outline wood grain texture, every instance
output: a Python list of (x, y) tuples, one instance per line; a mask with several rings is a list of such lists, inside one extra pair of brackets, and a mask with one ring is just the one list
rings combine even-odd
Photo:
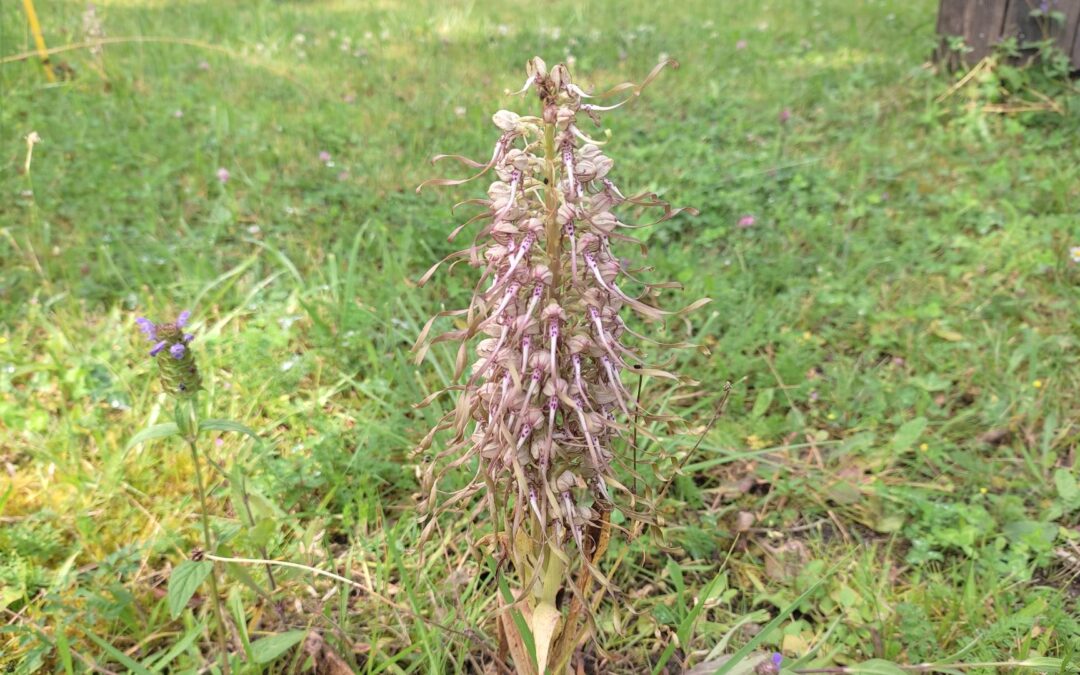
[(1015, 37), (1021, 45), (1051, 36), (1069, 56), (1074, 69), (1080, 69), (1080, 0), (1050, 0), (1049, 9), (1064, 13), (1065, 19), (1062, 23), (1052, 23), (1032, 17), (1030, 12), (1040, 6), (1042, 0), (940, 0), (936, 31), (943, 39), (937, 53), (939, 60), (946, 59), (953, 65), (959, 65), (955, 54), (949, 54), (944, 44), (945, 37), (960, 36), (971, 50), (961, 60), (967, 65), (973, 65), (992, 52), (995, 45), (1005, 38)]

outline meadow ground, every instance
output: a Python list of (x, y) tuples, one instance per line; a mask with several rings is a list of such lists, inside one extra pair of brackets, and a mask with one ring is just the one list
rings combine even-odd
[[(439, 151), (483, 156), (495, 138), (490, 113), (533, 105), (502, 94), (521, 85), (526, 58), (572, 59), (578, 81), (596, 89), (645, 75), (663, 53), (678, 59), (633, 105), (607, 117), (619, 182), (701, 210), (643, 232), (655, 275), (683, 282), (682, 301), (708, 295), (714, 302), (666, 331), (709, 348), (674, 357), (702, 385), (676, 394), (646, 382), (646, 398), (687, 419), (686, 433), (664, 436), (663, 447), (685, 465), (662, 503), (669, 554), (648, 537), (612, 543), (620, 592), (597, 616), (604, 654), (590, 647), (589, 661), (612, 673), (678, 672), (743, 647), (785, 653), (785, 668), (833, 668), (882, 659), (902, 664), (1012, 663), (1079, 653), (1080, 489), (1077, 485), (1080, 267), (1069, 258), (1080, 241), (1080, 121), (1070, 89), (1060, 91), (1061, 112), (998, 113), (982, 107), (997, 81), (948, 93), (952, 79), (925, 66), (934, 44), (935, 1), (681, 2), (183, 2), (102, 0), (95, 13), (107, 38), (154, 37), (54, 55), (66, 80), (49, 87), (33, 59), (0, 64), (0, 665), (18, 672), (87, 670), (197, 672), (214, 649), (205, 591), (173, 619), (164, 593), (168, 575), (201, 541), (191, 458), (175, 439), (125, 447), (134, 433), (170, 414), (134, 318), (169, 318), (190, 307), (205, 387), (203, 413), (252, 426), (262, 443), (229, 432), (204, 439), (209, 455), (246, 478), (255, 527), (233, 509), (235, 486), (212, 474), (212, 526), (234, 556), (292, 561), (344, 574), (368, 587), (362, 592), (301, 570), (277, 568), (272, 603), (253, 590), (268, 585), (262, 567), (234, 567), (222, 591), (231, 622), (270, 672), (292, 672), (314, 651), (324, 670), (337, 662), (311, 640), (294, 650), (296, 630), (314, 629), (356, 673), (463, 672), (489, 660), (495, 644), (483, 520), (451, 514), (423, 550), (417, 545), (415, 444), (439, 413), (410, 407), (446, 382), (452, 356), (438, 349), (418, 368), (407, 351), (430, 313), (464, 304), (472, 281), (466, 268), (419, 289), (415, 279), (452, 248), (450, 204), (477, 195), (478, 185), (413, 193)], [(51, 47), (84, 41), (84, 3), (40, 0), (37, 7)], [(0, 5), (3, 57), (32, 49), (19, 2)], [(728, 383), (732, 384), (727, 410), (688, 459)], [(41, 135), (26, 174), (24, 136)]]

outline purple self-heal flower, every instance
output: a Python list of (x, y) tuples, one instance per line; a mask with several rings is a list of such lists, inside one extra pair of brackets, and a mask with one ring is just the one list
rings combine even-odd
[(779, 675), (783, 658), (781, 653), (777, 652), (772, 654), (768, 660), (762, 661), (754, 668), (755, 675)]
[(145, 335), (148, 340), (154, 340), (156, 336), (156, 327), (152, 321), (144, 317), (138, 317), (135, 322), (138, 326), (140, 331)]
[(201, 380), (193, 355), (188, 345), (194, 338), (193, 334), (183, 332), (183, 326), (190, 320), (191, 312), (185, 310), (172, 322), (155, 323), (142, 317), (136, 320), (140, 330), (155, 343), (149, 352), (151, 357), (156, 357), (167, 351), (171, 358), (157, 358), (156, 360), (164, 389), (174, 396), (187, 397), (195, 395), (200, 388)]

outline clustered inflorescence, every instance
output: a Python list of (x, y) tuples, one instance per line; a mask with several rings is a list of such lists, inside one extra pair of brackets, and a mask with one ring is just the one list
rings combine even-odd
[(157, 361), (162, 384), (165, 391), (171, 395), (181, 398), (193, 397), (201, 387), (201, 377), (189, 346), (194, 336), (183, 331), (190, 317), (190, 311), (183, 311), (174, 322), (157, 324), (143, 317), (136, 319), (139, 328), (148, 340), (154, 343), (149, 353)]
[[(490, 486), (490, 504), (501, 506), (511, 532), (525, 526), (533, 539), (551, 543), (557, 551), (578, 549), (587, 565), (592, 551), (582, 532), (612, 509), (616, 490), (629, 497), (619, 508), (633, 517), (636, 497), (616, 476), (634, 475), (631, 462), (615, 450), (629, 445), (634, 427), (650, 419), (623, 380), (624, 372), (677, 379), (675, 375), (647, 366), (624, 342), (632, 333), (621, 313), (625, 307), (650, 320), (668, 315), (653, 304), (657, 289), (674, 285), (643, 283), (612, 248), (620, 242), (641, 243), (624, 232), (640, 226), (623, 223), (612, 211), (621, 204), (664, 209), (659, 223), (680, 212), (648, 193), (627, 198), (611, 179), (613, 161), (602, 151), (603, 142), (590, 138), (580, 127), (582, 118), (599, 123), (598, 114), (621, 106), (660, 72), (661, 63), (640, 86), (623, 84), (604, 95), (631, 90), (626, 100), (607, 107), (588, 102), (593, 98), (572, 82), (568, 68), (559, 64), (549, 71), (539, 57), (529, 61), (524, 91), (533, 90), (540, 96), (541, 117), (523, 116), (502, 109), (492, 117), (501, 134), (486, 165), (458, 156), (445, 156), (482, 170), (466, 180), (435, 179), (424, 184), (455, 185), (495, 171), (486, 199), (467, 202), (481, 206), (483, 212), (468, 222), (487, 221), (470, 247), (445, 259), (465, 260), (481, 273), (469, 308), (441, 313), (427, 324), (417, 343), (421, 360), (431, 343), (458, 342), (457, 377), (464, 373), (470, 338), (479, 337), (472, 366), (458, 392), (457, 405), (423, 441), (420, 450), (428, 450), (437, 432), (450, 431), (454, 436), (435, 460), (452, 458), (446, 468), (460, 467), (480, 457), (478, 473), (467, 489), (440, 500), (444, 508)], [(462, 327), (427, 341), (427, 335), (436, 317), (455, 316)], [(427, 473), (426, 494), (431, 508), (440, 502), (434, 468)]]

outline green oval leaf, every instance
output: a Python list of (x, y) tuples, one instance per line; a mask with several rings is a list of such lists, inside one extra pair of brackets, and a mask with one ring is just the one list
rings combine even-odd
[(918, 417), (904, 423), (897, 431), (892, 440), (892, 447), (897, 452), (906, 452), (917, 441), (928, 425), (928, 420), (924, 417)]
[(213, 431), (234, 432), (246, 435), (253, 439), (256, 444), (261, 443), (261, 439), (256, 432), (247, 426), (233, 420), (221, 419), (206, 419), (199, 422), (199, 431)]
[(130, 439), (125, 447), (125, 452), (137, 445), (144, 442), (172, 436), (179, 434), (179, 429), (175, 423), (169, 422), (148, 427), (138, 432)]
[(774, 400), (775, 392), (775, 388), (766, 388), (759, 391), (754, 402), (751, 413), (752, 417), (757, 418), (762, 417), (768, 410)]
[(251, 650), (252, 660), (256, 663), (263, 664), (271, 662), (304, 639), (308, 632), (304, 630), (295, 630), (259, 639), (251, 643)]
[(174, 619), (179, 616), (198, 587), (212, 571), (212, 562), (207, 560), (199, 561), (186, 560), (176, 567), (170, 575), (167, 594), (167, 600), (170, 613)]
[(892, 662), (882, 659), (873, 659), (856, 665), (850, 666), (846, 672), (856, 675), (907, 675), (906, 671), (896, 664)]

